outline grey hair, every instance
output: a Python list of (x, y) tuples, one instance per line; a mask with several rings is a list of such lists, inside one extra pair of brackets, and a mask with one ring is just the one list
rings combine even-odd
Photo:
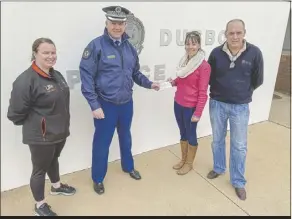
[(245, 22), (241, 19), (233, 19), (229, 21), (228, 21), (226, 25), (226, 30), (224, 31), (227, 31), (228, 27), (229, 24), (233, 22), (238, 22), (242, 23), (244, 30), (245, 32)]

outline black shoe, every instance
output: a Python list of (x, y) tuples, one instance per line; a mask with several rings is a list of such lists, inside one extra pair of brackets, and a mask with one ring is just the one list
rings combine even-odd
[(105, 191), (105, 189), (103, 183), (94, 183), (94, 191), (98, 194), (100, 195), (104, 193)]
[(49, 192), (53, 195), (58, 195), (60, 194), (68, 196), (73, 195), (76, 193), (76, 189), (73, 187), (66, 185), (68, 184), (62, 184), (61, 182), (61, 186), (58, 188), (57, 189), (52, 186), (51, 188), (51, 192)]
[(137, 170), (134, 170), (129, 173), (129, 174), (132, 178), (136, 180), (140, 180), (141, 179), (141, 175), (140, 174)]
[(222, 174), (219, 174), (212, 170), (212, 171), (209, 172), (207, 176), (208, 179), (212, 179), (216, 178), (220, 175)]
[(46, 203), (42, 204), (38, 209), (35, 204), (35, 215), (38, 216), (59, 216), (56, 213), (51, 210), (51, 206), (50, 206)]

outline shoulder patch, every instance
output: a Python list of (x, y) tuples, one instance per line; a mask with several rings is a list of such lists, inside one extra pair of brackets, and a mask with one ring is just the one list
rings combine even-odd
[(89, 48), (85, 48), (85, 49), (82, 56), (83, 59), (87, 59), (91, 56), (92, 50)]

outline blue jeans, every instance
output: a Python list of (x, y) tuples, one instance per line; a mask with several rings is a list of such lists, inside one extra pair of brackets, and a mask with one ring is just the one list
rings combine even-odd
[(192, 146), (198, 146), (196, 128), (197, 130), (197, 122), (191, 122), (192, 115), (194, 114), (195, 108), (190, 108), (179, 105), (175, 100), (174, 105), (174, 110), (176, 119), (180, 132), (180, 140), (183, 141), (188, 141), (188, 143)]
[(230, 146), (230, 158), (229, 162), (230, 176), (231, 184), (236, 188), (243, 188), (246, 183), (246, 179), (244, 178), (245, 168), (246, 155), (247, 151), (247, 138), (249, 115), (249, 104), (230, 104), (217, 101), (213, 99), (210, 99), (209, 104), (211, 127), (212, 125), (213, 143), (212, 141), (213, 161), (213, 169), (216, 173), (221, 174), (225, 172), (226, 168), (226, 146), (225, 141), (227, 130), (227, 121), (229, 118), (230, 128), (230, 135), (231, 139)]

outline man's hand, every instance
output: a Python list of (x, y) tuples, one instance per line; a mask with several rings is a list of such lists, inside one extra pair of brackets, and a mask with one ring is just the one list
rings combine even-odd
[(191, 119), (191, 122), (197, 122), (201, 119), (193, 115)]
[(151, 86), (151, 89), (153, 89), (157, 91), (160, 89), (160, 84), (156, 82), (153, 82)]
[(104, 119), (105, 118), (102, 108), (98, 108), (97, 110), (92, 111), (93, 115), (94, 118), (99, 119)]

